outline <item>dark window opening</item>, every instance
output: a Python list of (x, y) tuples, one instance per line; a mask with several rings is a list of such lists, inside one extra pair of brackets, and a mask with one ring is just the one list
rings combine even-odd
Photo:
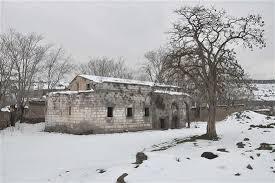
[(148, 117), (150, 113), (149, 114), (149, 109), (150, 108), (146, 107), (144, 113), (145, 111), (145, 117)]
[(91, 88), (90, 84), (86, 84), (86, 89), (88, 90), (92, 89)]
[(79, 90), (79, 83), (77, 83), (77, 90)]
[(113, 107), (108, 107), (107, 110), (107, 117), (113, 117)]
[(162, 117), (160, 120), (160, 127), (161, 129), (165, 129), (165, 121)]
[(126, 116), (128, 117), (132, 117), (133, 116), (133, 112), (132, 108), (127, 108), (127, 112)]
[(71, 115), (71, 106), (69, 106), (69, 115)]

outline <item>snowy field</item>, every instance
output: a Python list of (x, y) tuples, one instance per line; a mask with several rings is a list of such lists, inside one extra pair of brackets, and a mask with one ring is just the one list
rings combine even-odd
[[(193, 123), (190, 129), (183, 129), (160, 131), (152, 131), (112, 134), (88, 135), (82, 136), (43, 132), (43, 123), (34, 125), (26, 124), (21, 124), (13, 128), (9, 128), (1, 131), (0, 152), (0, 182), (90, 182), (114, 182), (123, 173), (129, 174), (125, 179), (128, 183), (153, 182), (231, 182), (275, 182), (275, 124), (275, 118), (262, 115), (252, 112), (244, 112), (239, 118), (234, 114), (224, 121), (217, 123), (217, 131), (221, 139), (217, 141), (198, 140), (190, 142), (179, 143), (181, 140), (196, 135), (205, 133), (206, 123)], [(135, 154), (142, 150), (149, 158), (135, 169)], [(201, 154), (206, 151), (211, 152), (219, 156), (211, 160), (203, 158)], [(274, 150), (256, 150), (261, 143), (269, 143)], [(238, 148), (236, 143), (242, 142), (243, 148)], [(220, 148), (225, 148), (226, 152), (216, 151)], [(255, 126), (249, 127), (254, 124), (258, 125), (262, 124), (261, 128)], [(105, 173), (99, 173), (99, 169), (103, 169)], [(247, 169), (248, 164), (253, 169)]]

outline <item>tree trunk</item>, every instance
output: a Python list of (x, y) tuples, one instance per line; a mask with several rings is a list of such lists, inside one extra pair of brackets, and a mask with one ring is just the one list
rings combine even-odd
[(217, 137), (216, 128), (215, 122), (216, 122), (215, 118), (216, 114), (216, 104), (213, 104), (213, 103), (209, 105), (209, 116), (207, 126), (207, 135), (209, 138), (213, 138)]
[(20, 105), (18, 106), (20, 106), (19, 109), (19, 117), (20, 123), (23, 123), (24, 113), (24, 105), (22, 104)]
[(187, 124), (187, 128), (190, 128), (190, 122), (191, 124), (190, 119), (190, 108), (188, 104), (186, 102), (186, 114)]
[(215, 121), (216, 123), (216, 93), (214, 88), (213, 87), (209, 93), (209, 103), (208, 101), (209, 107), (208, 121), (207, 126), (207, 131), (206, 136), (207, 134), (208, 138), (215, 138), (217, 137), (216, 128)]

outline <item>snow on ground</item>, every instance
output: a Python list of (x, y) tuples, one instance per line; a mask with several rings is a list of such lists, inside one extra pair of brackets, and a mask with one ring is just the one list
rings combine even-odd
[[(128, 183), (141, 182), (235, 182), (275, 182), (275, 152), (271, 153), (271, 150), (254, 150), (264, 142), (272, 144), (273, 149), (275, 149), (275, 128), (250, 128), (250, 125), (264, 125), (275, 123), (275, 117), (268, 118), (263, 115), (252, 112), (244, 112), (240, 119), (236, 119), (236, 114), (232, 115), (222, 122), (217, 123), (217, 130), (221, 138), (219, 141), (196, 140), (195, 142), (188, 142), (176, 144), (174, 139), (185, 139), (191, 136), (204, 134), (206, 125), (205, 123), (194, 123), (190, 129), (181, 129), (161, 131), (152, 131), (91, 135), (82, 135), (84, 136), (42, 132), (45, 124), (41, 123), (35, 125), (21, 124), (13, 128), (8, 128), (0, 132), (1, 134), (0, 149), (0, 182), (116, 182), (116, 179), (123, 173), (129, 174), (125, 179)], [(144, 161), (138, 168), (134, 168), (135, 156), (138, 151), (144, 151), (148, 156), (148, 160)], [(209, 160), (201, 157), (201, 153), (208, 151), (218, 155), (215, 159)], [(242, 141), (246, 146), (243, 148), (238, 148), (235, 144)], [(225, 148), (228, 152), (220, 152), (216, 150), (219, 148)], [(157, 151), (161, 147), (171, 147), (165, 150)], [(246, 168), (249, 163), (254, 168), (252, 170)], [(103, 169), (107, 172), (101, 173), (96, 169)], [(240, 176), (235, 176), (236, 173), (240, 173)], [(250, 139), (244, 142), (244, 138)]]
[(263, 101), (261, 100), (268, 101), (275, 101), (275, 84), (255, 84), (256, 89), (253, 90), (253, 93), (255, 97), (255, 100), (259, 100)]

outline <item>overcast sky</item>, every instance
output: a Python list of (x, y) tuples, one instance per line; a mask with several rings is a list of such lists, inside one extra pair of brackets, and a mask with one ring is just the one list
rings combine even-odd
[(88, 61), (90, 57), (106, 56), (111, 57), (116, 57), (123, 56), (126, 60), (128, 67), (136, 68), (144, 59), (144, 53), (149, 50), (153, 50), (166, 43), (167, 37), (166, 31), (168, 31), (174, 17), (173, 10), (182, 6), (203, 4), (210, 5), (227, 10), (231, 15), (240, 16), (244, 16), (250, 13), (258, 13), (262, 15), (266, 23), (266, 28), (267, 47), (263, 50), (256, 50), (253, 52), (239, 48), (237, 49), (238, 53), (239, 62), (254, 79), (275, 79), (274, 38), (274, 18), (275, 14), (273, 1), (229, 1), (225, 2), (209, 1), (203, 1), (181, 2), (177, 1), (155, 2), (138, 1), (134, 2), (126, 1), (114, 2), (106, 1), (102, 2), (98, 1), (72, 2), (21, 2), (17, 1), (9, 2), (0, 1), (1, 31), (7, 31), (9, 28), (13, 28), (20, 32), (35, 32), (43, 35), (50, 42), (64, 47), (68, 53), (72, 55), (75, 63)]

